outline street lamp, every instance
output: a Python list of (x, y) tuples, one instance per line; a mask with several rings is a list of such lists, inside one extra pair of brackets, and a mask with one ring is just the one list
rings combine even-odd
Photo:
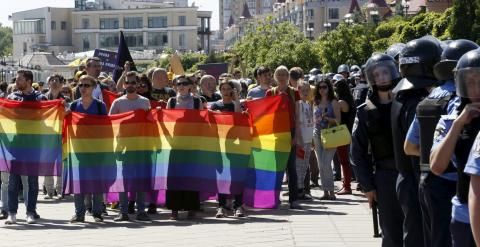
[(331, 30), (330, 29), (332, 25), (330, 22), (326, 22), (328, 23), (324, 23), (323, 25), (327, 32)]
[(410, 3), (406, 2), (403, 4), (404, 14), (404, 16), (407, 17), (408, 16), (409, 4)]
[(314, 28), (310, 27), (309, 27), (306, 29), (309, 35), (310, 36), (308, 36), (310, 40), (313, 40), (313, 34)]

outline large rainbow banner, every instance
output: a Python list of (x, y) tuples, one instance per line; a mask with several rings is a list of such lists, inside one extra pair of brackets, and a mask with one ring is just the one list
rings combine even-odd
[(0, 171), (22, 175), (41, 176), (57, 176), (61, 174), (62, 168), (62, 129), (64, 110), (64, 106), (61, 100), (38, 102), (23, 102), (0, 99)]
[(246, 106), (249, 111), (253, 129), (252, 138), (252, 146), (246, 183), (244, 191), (244, 201), (247, 205), (258, 208), (275, 208), (279, 203), (279, 195), (281, 190), (282, 180), (290, 152), (291, 146), (291, 132), (288, 97), (284, 96), (275, 96), (246, 102)]

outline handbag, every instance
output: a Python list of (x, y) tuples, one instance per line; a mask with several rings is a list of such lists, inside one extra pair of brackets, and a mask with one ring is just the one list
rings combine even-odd
[(331, 127), (327, 129), (322, 129), (320, 134), (322, 135), (320, 137), (322, 146), (325, 149), (329, 149), (336, 148), (342, 146), (347, 145), (351, 143), (351, 135), (346, 125), (342, 124), (343, 125), (338, 125), (334, 127)]

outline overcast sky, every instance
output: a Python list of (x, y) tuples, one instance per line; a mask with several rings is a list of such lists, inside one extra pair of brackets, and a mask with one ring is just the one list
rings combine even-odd
[[(0, 24), (7, 26), (12, 26), (12, 22), (8, 21), (8, 16), (15, 12), (38, 8), (43, 7), (74, 7), (74, 0), (16, 0), (10, 1), (2, 1), (2, 5), (0, 8)], [(219, 8), (218, 0), (189, 0), (189, 4), (195, 1), (195, 5), (200, 7), (200, 10), (206, 10), (213, 11), (212, 16), (212, 30), (218, 30), (219, 23), (218, 18), (219, 20), (218, 6)]]

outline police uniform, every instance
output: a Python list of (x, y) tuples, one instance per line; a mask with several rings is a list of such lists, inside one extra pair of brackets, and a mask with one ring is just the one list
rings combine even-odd
[(387, 104), (380, 104), (375, 98), (369, 98), (366, 102), (358, 107), (355, 121), (352, 133), (351, 153), (351, 163), (361, 188), (365, 193), (376, 189), (380, 220), (380, 226), (382, 230), (382, 246), (389, 247), (403, 246), (403, 231), (402, 225), (404, 220), (403, 213), (396, 195), (396, 189), (395, 189), (398, 173), (395, 168), (394, 153), (393, 149), (390, 117), (391, 103)]
[[(456, 171), (452, 169), (441, 176), (436, 176), (427, 169), (422, 171), (419, 183), (419, 196), (423, 219), (423, 226), (425, 242), (425, 246), (451, 246), (451, 235), (449, 230), (451, 206), (450, 201), (454, 194), (457, 180)], [(439, 99), (451, 96), (446, 109), (448, 115), (453, 113), (459, 105), (460, 101), (458, 97), (452, 97), (455, 93), (455, 85), (453, 81), (449, 81), (444, 84), (432, 90), (427, 98), (432, 99)], [(420, 146), (420, 126), (418, 118), (416, 116), (408, 131), (406, 139), (411, 143)]]

